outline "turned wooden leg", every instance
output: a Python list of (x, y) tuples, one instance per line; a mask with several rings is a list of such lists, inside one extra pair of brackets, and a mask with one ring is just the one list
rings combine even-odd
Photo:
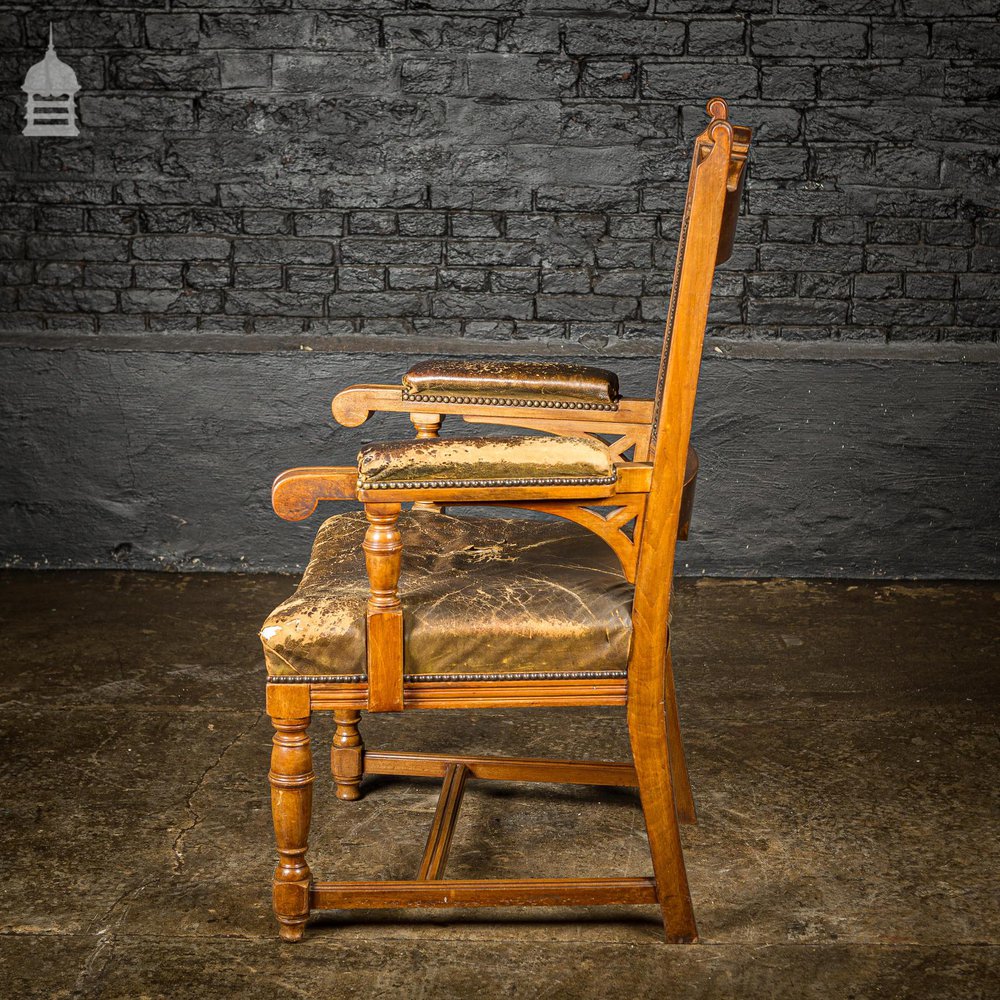
[(360, 711), (342, 709), (333, 712), (336, 727), (331, 754), (331, 767), (336, 787), (337, 798), (347, 801), (354, 801), (361, 797), (360, 786), (364, 768), (364, 744), (358, 728), (361, 716)]
[(365, 502), (365, 514), (369, 524), (362, 544), (370, 587), (366, 616), (366, 654), (368, 685), (367, 709), (372, 712), (402, 711), (404, 707), (403, 680), (403, 610), (398, 591), (403, 545), (398, 525), (401, 507), (400, 503), (379, 503)]
[(685, 756), (679, 718), (670, 649), (668, 644), (666, 655), (664, 692), (667, 738), (671, 773), (678, 820), (682, 823), (697, 824), (696, 811)]
[[(443, 419), (442, 414), (428, 413), (410, 413), (410, 419), (414, 426), (416, 432), (415, 436), (417, 440), (438, 438)], [(443, 511), (443, 506), (433, 501), (414, 501), (412, 510)]]
[(630, 690), (627, 710), (631, 745), (656, 881), (658, 902), (661, 908), (667, 942), (692, 943), (697, 940), (697, 931), (684, 862), (675, 805), (662, 696), (658, 696), (652, 685), (647, 685), (645, 690)]
[(271, 787), (272, 813), (279, 861), (273, 879), (273, 903), (275, 915), (280, 925), (280, 937), (288, 942), (302, 939), (309, 914), (309, 894), (311, 874), (306, 858), (307, 844), (311, 814), (313, 773), (309, 738), (307, 732), (310, 721), (308, 687), (304, 685), (275, 685), (268, 688), (268, 709), (275, 730), (269, 778)]

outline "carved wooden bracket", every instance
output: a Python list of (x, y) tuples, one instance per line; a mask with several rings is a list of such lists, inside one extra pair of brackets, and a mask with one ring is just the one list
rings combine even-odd
[[(648, 462), (650, 424), (641, 422), (605, 421), (596, 422), (590, 419), (568, 420), (551, 420), (543, 418), (524, 418), (504, 419), (467, 415), (462, 417), (466, 422), (476, 424), (498, 424), (536, 430), (564, 436), (579, 436), (591, 438), (606, 446), (615, 462)], [(603, 437), (616, 434), (620, 436), (609, 442)], [(632, 457), (626, 453), (631, 449), (635, 449)]]
[[(634, 584), (643, 519), (648, 494), (634, 494), (620, 494), (604, 499), (580, 501), (527, 501), (506, 503), (502, 506), (544, 512), (572, 521), (586, 528), (604, 540), (617, 555), (626, 579)], [(600, 513), (607, 508), (607, 514)], [(632, 525), (632, 533), (627, 532)]]

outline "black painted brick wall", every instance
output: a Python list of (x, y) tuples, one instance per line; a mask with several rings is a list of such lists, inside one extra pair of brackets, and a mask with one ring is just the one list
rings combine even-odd
[[(996, 341), (1000, 244), (1000, 4), (994, 0), (745, 0), (739, 4), (706, 0), (260, 0), (53, 0), (52, 4), (0, 3), (0, 125), (1, 326), (34, 341), (42, 330), (104, 335), (187, 331), (431, 336), (605, 347), (660, 337), (690, 137), (701, 127), (703, 101), (714, 92), (731, 98), (735, 118), (759, 129), (736, 254), (717, 284), (712, 333), (738, 338)], [(42, 55), (48, 18), (55, 22), (58, 51), (80, 76), (82, 133), (78, 139), (23, 138), (23, 73)]]

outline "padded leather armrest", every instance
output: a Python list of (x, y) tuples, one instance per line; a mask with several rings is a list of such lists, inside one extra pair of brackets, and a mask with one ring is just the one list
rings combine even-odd
[(619, 388), (617, 376), (612, 372), (594, 367), (548, 362), (465, 361), (431, 360), (415, 365), (403, 377), (403, 398), (427, 402), (453, 402), (495, 405), (530, 405), (539, 407), (612, 410), (617, 409)]
[(374, 444), (362, 449), (358, 457), (358, 490), (489, 488), (531, 486), (613, 486), (618, 476), (608, 450), (601, 443), (588, 438), (564, 436), (513, 436), (501, 438), (465, 438), (397, 441)]

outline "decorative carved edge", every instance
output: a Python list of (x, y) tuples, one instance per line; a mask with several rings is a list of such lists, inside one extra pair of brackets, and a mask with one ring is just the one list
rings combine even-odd
[(403, 402), (434, 403), (446, 403), (458, 405), (512, 406), (539, 408), (614, 411), (619, 409), (617, 402), (604, 403), (510, 397), (485, 397), (414, 393), (407, 392), (404, 388), (401, 397)]
[[(679, 283), (684, 264), (697, 168), (708, 154), (716, 141), (716, 131), (725, 130), (732, 138), (735, 128), (729, 121), (729, 105), (723, 97), (715, 96), (706, 103), (706, 110), (710, 120), (704, 131), (695, 139), (692, 169), (686, 194), (674, 271), (656, 386), (655, 403), (650, 434), (650, 451), (654, 451), (657, 441), (673, 330), (679, 299)], [(744, 149), (740, 162), (741, 168), (747, 156)]]
[(673, 276), (660, 360), (657, 377), (655, 396), (655, 406), (650, 431), (648, 449), (650, 455), (654, 452), (657, 440), (670, 351), (673, 328), (677, 312), (679, 296), (677, 292), (680, 276), (683, 266), (686, 246), (690, 225), (692, 186), (689, 182), (682, 219), (682, 226), (678, 242), (678, 249)]
[[(617, 463), (626, 462), (625, 453), (631, 448), (635, 449), (635, 461), (646, 461), (648, 457), (650, 425), (646, 423), (623, 421), (619, 423), (595, 424), (592, 419), (566, 420), (548, 418), (543, 416), (532, 418), (511, 418), (464, 415), (461, 419), (470, 424), (492, 424), (538, 430), (561, 436), (582, 436), (598, 442), (607, 449), (612, 460)], [(619, 434), (610, 444), (603, 439), (602, 434)]]
[[(529, 501), (512, 502), (504, 506), (534, 510), (553, 515), (578, 524), (599, 537), (609, 546), (617, 557), (627, 582), (634, 584), (646, 505), (646, 494), (616, 493), (610, 497), (600, 499)], [(594, 511), (592, 507), (611, 508), (606, 516)], [(635, 525), (632, 538), (623, 530), (634, 521)]]
[(354, 500), (357, 475), (357, 466), (337, 467), (303, 467), (286, 470), (277, 476), (272, 486), (271, 496), (273, 509), (278, 516), (287, 521), (300, 521), (306, 519), (315, 511), (320, 500)]

